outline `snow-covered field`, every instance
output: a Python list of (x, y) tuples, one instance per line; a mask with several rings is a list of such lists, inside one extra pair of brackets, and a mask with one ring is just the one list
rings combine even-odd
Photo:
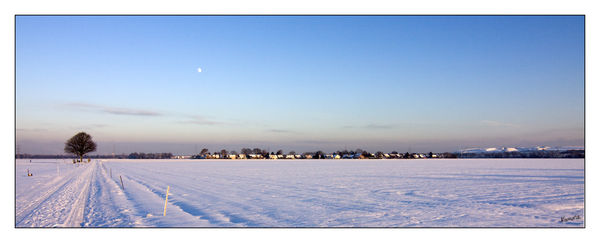
[[(584, 211), (584, 159), (505, 159), (425, 160), (248, 160), (239, 161), (223, 160), (99, 160), (84, 164), (74, 165), (68, 160), (16, 160), (15, 227), (583, 227)], [(167, 185), (170, 187), (166, 216), (162, 216)], [(580, 216), (566, 222), (560, 222), (561, 217), (568, 217)], [(34, 176), (27, 177), (27, 168)], [(125, 189), (121, 188), (120, 176)]]

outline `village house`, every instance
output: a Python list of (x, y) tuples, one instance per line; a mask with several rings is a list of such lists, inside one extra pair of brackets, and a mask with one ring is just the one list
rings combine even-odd
[(250, 159), (262, 159), (262, 155), (258, 154), (249, 154), (248, 157), (249, 155)]

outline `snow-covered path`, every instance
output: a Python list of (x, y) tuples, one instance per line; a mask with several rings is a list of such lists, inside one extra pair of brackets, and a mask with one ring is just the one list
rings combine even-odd
[[(77, 165), (60, 160), (17, 160), (15, 223), (17, 227), (574, 227), (583, 227), (583, 160), (579, 159), (474, 159), (470, 160), (378, 160), (330, 161), (304, 160), (300, 161), (122, 160), (95, 161)], [(170, 186), (167, 215), (163, 216), (166, 187)], [(580, 217), (566, 222), (559, 222), (560, 217)], [(25, 176), (27, 168), (33, 173), (32, 177)], [(121, 189), (120, 177), (125, 185)]]
[[(83, 211), (89, 188), (91, 181), (91, 175), (94, 170), (93, 166), (88, 164), (76, 166), (60, 174), (60, 167), (66, 167), (57, 163), (57, 174), (52, 177), (35, 168), (45, 168), (37, 164), (32, 164), (28, 169), (33, 173), (34, 177), (27, 177), (25, 172), (24, 174), (17, 173), (17, 177), (24, 177), (38, 182), (32, 184), (27, 188), (18, 187), (17, 195), (22, 192), (24, 196), (18, 197), (16, 203), (21, 206), (16, 208), (16, 226), (22, 226), (45, 227), (79, 227), (83, 221)], [(40, 162), (43, 163), (52, 163), (50, 162)]]
[[(119, 192), (110, 187), (111, 183), (106, 178), (105, 171), (101, 169), (101, 163), (97, 162), (78, 164), (71, 164), (60, 161), (37, 161), (33, 163), (18, 163), (17, 171), (22, 170), (21, 167), (26, 167), (33, 173), (33, 177), (27, 177), (25, 173), (17, 173), (17, 193), (16, 202), (17, 206), (15, 218), (17, 227), (77, 227), (93, 225), (98, 226), (132, 226), (126, 214), (118, 214), (119, 210), (117, 203), (126, 201), (117, 199)], [(28, 183), (21, 186), (19, 182), (23, 182), (27, 180), (34, 183)]]

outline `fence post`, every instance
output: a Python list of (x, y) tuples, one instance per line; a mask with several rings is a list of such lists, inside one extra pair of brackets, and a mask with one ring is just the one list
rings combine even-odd
[(120, 177), (121, 187), (122, 185), (122, 190), (124, 190), (124, 188), (122, 178), (123, 177), (119, 176)]
[(167, 192), (165, 198), (165, 202), (163, 216), (167, 216), (166, 215), (167, 204), (169, 192), (170, 187), (168, 185)]

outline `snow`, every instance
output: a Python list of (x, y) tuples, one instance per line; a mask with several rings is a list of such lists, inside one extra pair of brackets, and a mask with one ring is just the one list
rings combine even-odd
[(507, 152), (521, 152), (544, 151), (556, 151), (579, 150), (584, 150), (584, 147), (580, 146), (563, 146), (557, 147), (539, 146), (534, 147), (516, 147), (518, 148), (510, 147), (503, 147), (495, 148), (497, 147), (483, 148), (470, 148), (464, 149), (457, 151), (460, 153), (474, 153)]
[[(16, 193), (15, 226), (20, 227), (584, 227), (584, 159), (422, 159), (418, 160), (165, 160), (99, 160), (76, 165), (67, 160), (16, 160)], [(168, 185), (170, 189), (166, 216), (163, 216), (165, 194)], [(581, 218), (566, 222), (560, 222), (561, 217), (569, 218), (577, 215)], [(27, 168), (34, 176), (27, 177)], [(119, 176), (124, 181), (122, 190)]]

